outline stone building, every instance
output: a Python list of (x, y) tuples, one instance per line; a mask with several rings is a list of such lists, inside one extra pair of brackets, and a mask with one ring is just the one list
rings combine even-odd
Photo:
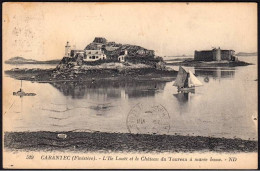
[(126, 59), (125, 59), (127, 55), (127, 50), (123, 50), (125, 51), (122, 51), (118, 57), (118, 61), (121, 62), (125, 62)]
[(235, 51), (233, 50), (221, 50), (221, 60), (232, 60), (232, 56), (233, 58), (235, 54)]
[[(107, 57), (103, 50), (102, 49), (90, 50), (81, 50), (71, 49), (71, 47), (69, 43), (68, 41), (65, 47), (65, 57), (74, 58), (80, 57), (84, 61), (92, 61), (103, 60), (107, 59)], [(100, 41), (102, 40), (98, 40), (96, 41)]]
[(95, 37), (94, 41), (92, 42), (96, 43), (105, 44), (107, 43), (107, 40), (105, 38), (101, 37)]
[(100, 48), (99, 50), (85, 50), (85, 55), (83, 59), (85, 61), (93, 61), (102, 60), (106, 60), (107, 57), (106, 56), (104, 53), (104, 50), (103, 52)]
[(236, 60), (235, 53), (235, 51), (233, 50), (222, 50), (219, 48), (217, 49), (215, 48), (211, 50), (195, 51), (194, 58), (194, 60), (199, 61), (221, 61), (223, 60), (232, 61)]
[(76, 55), (80, 55), (84, 56), (85, 55), (85, 51), (83, 50), (77, 50), (73, 49), (72, 51), (71, 49), (70, 56), (75, 58), (76, 57), (78, 56)]

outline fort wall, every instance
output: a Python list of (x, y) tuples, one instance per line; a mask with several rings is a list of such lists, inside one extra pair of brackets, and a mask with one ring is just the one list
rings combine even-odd
[(195, 51), (194, 58), (195, 61), (216, 61), (227, 60), (229, 61), (234, 60), (235, 56), (234, 57), (235, 51), (233, 50), (222, 50), (219, 48), (217, 49), (209, 50), (199, 51)]
[(195, 51), (194, 58), (194, 60), (201, 61), (213, 61), (213, 52), (211, 51)]

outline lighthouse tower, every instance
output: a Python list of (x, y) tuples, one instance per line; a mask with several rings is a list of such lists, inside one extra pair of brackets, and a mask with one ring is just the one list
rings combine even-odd
[(71, 46), (70, 45), (68, 41), (65, 47), (65, 57), (70, 57)]

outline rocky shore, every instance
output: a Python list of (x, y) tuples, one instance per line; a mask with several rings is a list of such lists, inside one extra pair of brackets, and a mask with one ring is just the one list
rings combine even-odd
[(170, 81), (174, 79), (177, 75), (177, 71), (171, 70), (170, 71), (166, 70), (158, 70), (154, 68), (139, 68), (123, 69), (123, 70), (116, 68), (110, 68), (102, 69), (95, 68), (91, 69), (87, 69), (79, 70), (81, 69), (74, 70), (68, 69), (70, 70), (65, 70), (61, 71), (53, 69), (18, 69), (8, 70), (4, 73), (13, 78), (20, 80), (25, 80), (39, 82), (44, 82), (67, 81), (95, 81), (107, 79), (112, 80), (118, 80), (122, 81), (127, 80), (153, 80), (153, 79), (165, 81)]
[(120, 152), (192, 152), (205, 152), (209, 151), (220, 152), (229, 152), (233, 153), (240, 152), (257, 152), (258, 145), (257, 141), (249, 140), (235, 139), (219, 138), (195, 136), (165, 135), (136, 134), (124, 133), (113, 133), (91, 132), (40, 132), (4, 132), (4, 145), (7, 149), (31, 151), (44, 151), (63, 150), (86, 152), (93, 151), (98, 152), (107, 152), (111, 151)]

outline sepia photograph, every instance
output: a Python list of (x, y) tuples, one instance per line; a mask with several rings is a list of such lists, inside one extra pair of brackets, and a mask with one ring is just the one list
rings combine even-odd
[(3, 168), (8, 169), (258, 169), (258, 66), (257, 3), (194, 3), (175, 2), (169, 3), (136, 3), (62, 2), (4, 2), (2, 6), (2, 117), (3, 124), (2, 135)]

